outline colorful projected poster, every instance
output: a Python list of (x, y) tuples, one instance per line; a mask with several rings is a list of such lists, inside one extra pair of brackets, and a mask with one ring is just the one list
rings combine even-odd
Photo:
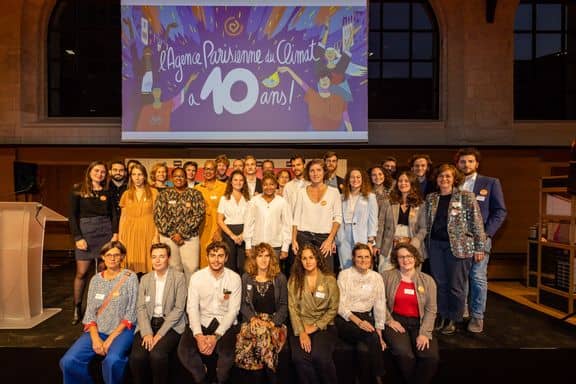
[(254, 142), (330, 142), (367, 141), (367, 11), (365, 1), (274, 1), (138, 1), (123, 0), (122, 5), (122, 94), (123, 106), (122, 139), (127, 141)]

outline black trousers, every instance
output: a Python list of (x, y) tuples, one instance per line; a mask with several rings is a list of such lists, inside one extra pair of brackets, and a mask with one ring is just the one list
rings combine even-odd
[(406, 331), (405, 333), (399, 333), (387, 326), (383, 332), (383, 336), (387, 345), (395, 359), (399, 367), (405, 382), (411, 384), (423, 384), (430, 383), (436, 372), (439, 358), (438, 346), (437, 339), (434, 338), (429, 341), (429, 348), (422, 351), (417, 350), (416, 345), (416, 339), (419, 333), (420, 323), (419, 318), (411, 318), (393, 314), (394, 319), (402, 324)]
[[(222, 237), (228, 246), (230, 251), (230, 255), (226, 263), (226, 267), (233, 270), (241, 275), (244, 271), (245, 255), (245, 243), (243, 242), (239, 245), (234, 242), (226, 233), (222, 232)], [(240, 235), (243, 231), (243, 224), (237, 225), (228, 225), (228, 228), (236, 235)]]
[[(146, 350), (142, 345), (142, 337), (140, 331), (135, 334), (129, 361), (133, 382), (137, 384), (144, 383), (162, 384), (169, 382), (170, 370), (170, 359), (177, 347), (181, 336), (171, 328), (158, 342), (151, 351)], [(154, 335), (160, 327), (153, 327)]]
[[(372, 384), (376, 376), (384, 376), (386, 372), (384, 366), (380, 339), (377, 332), (367, 332), (361, 329), (352, 322), (346, 320), (339, 316), (335, 317), (335, 324), (337, 328), (339, 337), (349, 343), (355, 345), (356, 349), (357, 367), (358, 376), (361, 384)], [(364, 320), (368, 321), (374, 326), (374, 321), (371, 313), (358, 313), (357, 316)]]
[(333, 358), (333, 354), (337, 339), (337, 331), (335, 326), (329, 325), (326, 330), (320, 330), (310, 335), (311, 341), (311, 353), (305, 352), (301, 347), (299, 338), (292, 333), (290, 337), (292, 356), (292, 360), (297, 372), (300, 384), (315, 384), (319, 383), (328, 384), (337, 384), (337, 376), (336, 369)]
[[(329, 234), (314, 233), (305, 231), (297, 231), (297, 243), (301, 249), (305, 244), (309, 244), (315, 246), (319, 250), (323, 242), (328, 238)], [(327, 266), (329, 271), (334, 272), (334, 257), (331, 252), (324, 260)]]
[[(178, 355), (182, 364), (191, 374), (196, 383), (203, 383), (207, 377), (211, 377), (216, 376), (219, 383), (225, 383), (228, 379), (232, 368), (234, 364), (236, 337), (240, 327), (232, 325), (218, 341), (212, 355), (208, 356), (201, 354), (198, 349), (196, 340), (189, 327), (185, 331), (178, 346)], [(204, 360), (216, 357), (216, 373), (206, 371), (204, 367)], [(212, 333), (207, 333), (204, 327), (202, 327), (203, 334), (207, 335)]]

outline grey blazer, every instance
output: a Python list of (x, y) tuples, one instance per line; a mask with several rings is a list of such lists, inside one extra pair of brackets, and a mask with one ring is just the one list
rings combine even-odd
[[(185, 316), (185, 308), (187, 296), (187, 289), (184, 274), (169, 267), (167, 272), (166, 283), (164, 288), (162, 305), (164, 313), (164, 322), (157, 334), (164, 336), (171, 328), (179, 334), (183, 333), (186, 325)], [(156, 285), (153, 271), (143, 276), (141, 280), (138, 294), (137, 307), (137, 327), (135, 332), (140, 331), (141, 336), (151, 335), (153, 334), (150, 322), (153, 315), (154, 306), (156, 294)]]
[[(381, 254), (387, 256), (392, 248), (393, 244), (393, 240), (396, 229), (400, 209), (400, 205), (396, 203), (393, 204), (385, 203), (379, 213), (379, 230), (376, 239), (376, 247), (380, 249)], [(419, 226), (418, 213), (421, 207), (411, 207), (409, 215), (409, 232), (411, 239), (410, 243), (418, 249), (422, 256), (423, 260), (427, 258), (426, 254), (425, 247), (421, 246), (426, 235), (426, 226)]]
[[(288, 313), (288, 302), (287, 281), (285, 276), (280, 272), (274, 279), (273, 283), (276, 311), (272, 316), (272, 320), (277, 327), (285, 323)], [(255, 282), (254, 277), (245, 272), (242, 276), (242, 290), (241, 313), (244, 322), (248, 322), (256, 314), (253, 303), (253, 297), (255, 289)]]
[[(420, 272), (416, 272), (414, 279), (418, 304), (420, 323), (419, 335), (425, 335), (431, 340), (437, 311), (437, 288), (434, 279), (428, 274)], [(386, 318), (386, 322), (393, 319), (392, 313), (394, 306), (396, 293), (401, 281), (401, 275), (398, 269), (386, 271), (382, 274), (385, 288), (387, 309)]]

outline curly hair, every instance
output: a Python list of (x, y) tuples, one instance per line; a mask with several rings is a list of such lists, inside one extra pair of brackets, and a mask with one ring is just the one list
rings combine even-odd
[(384, 180), (383, 185), (385, 190), (390, 190), (392, 187), (394, 183), (394, 179), (389, 171), (381, 166), (377, 166), (370, 167), (367, 172), (370, 178), (370, 182), (373, 188), (375, 187), (374, 183), (372, 181), (372, 173), (374, 169), (379, 169), (384, 175)]
[(354, 170), (360, 173), (362, 181), (362, 184), (360, 189), (360, 193), (364, 198), (368, 198), (368, 195), (372, 192), (372, 188), (371, 183), (369, 177), (366, 172), (362, 169), (357, 167), (353, 167), (348, 170), (345, 177), (343, 196), (344, 200), (349, 199), (351, 194), (350, 182), (351, 174)]
[(235, 175), (241, 175), (243, 179), (243, 186), (241, 190), (241, 192), (246, 201), (250, 201), (250, 195), (247, 183), (246, 178), (242, 171), (238, 170), (234, 170), (230, 175), (227, 182), (225, 191), (224, 195), (227, 200), (230, 200), (231, 195), (233, 191), (232, 180), (233, 179)]
[(390, 203), (395, 204), (393, 203), (401, 204), (403, 203), (402, 194), (399, 189), (398, 184), (398, 179), (403, 175), (407, 177), (410, 183), (410, 190), (407, 196), (406, 200), (406, 204), (412, 207), (416, 207), (420, 206), (423, 202), (420, 191), (420, 186), (418, 180), (416, 176), (413, 172), (408, 170), (403, 171), (399, 172), (396, 184), (395, 184), (390, 193)]
[(256, 246), (250, 256), (246, 258), (244, 268), (245, 272), (252, 276), (256, 276), (258, 273), (258, 267), (256, 261), (257, 256), (267, 252), (270, 258), (270, 261), (266, 275), (270, 279), (274, 279), (280, 272), (280, 268), (278, 256), (270, 244), (262, 242), (257, 245)]
[(304, 286), (304, 282), (305, 272), (302, 262), (302, 258), (303, 252), (307, 250), (311, 252), (316, 260), (317, 264), (317, 269), (321, 271), (325, 275), (330, 273), (324, 259), (320, 254), (319, 250), (314, 246), (310, 244), (304, 244), (299, 250), (297, 257), (292, 266), (291, 272), (288, 285), (292, 285), (299, 297), (301, 297)]

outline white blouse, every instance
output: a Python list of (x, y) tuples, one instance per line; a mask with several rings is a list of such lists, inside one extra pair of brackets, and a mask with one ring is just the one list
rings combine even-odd
[(331, 232), (333, 223), (342, 223), (342, 205), (340, 193), (336, 188), (328, 187), (325, 192), (320, 201), (316, 203), (312, 202), (309, 197), (307, 192), (307, 188), (303, 188), (298, 191), (294, 212), (294, 216), (293, 225), (297, 227), (298, 231), (305, 231), (314, 233), (327, 234)]
[(343, 270), (339, 273), (337, 282), (340, 292), (340, 298), (338, 312), (341, 317), (348, 321), (352, 312), (364, 312), (373, 311), (375, 322), (375, 327), (379, 329), (384, 329), (386, 316), (386, 301), (384, 283), (381, 275), (374, 271), (369, 270), (365, 273), (360, 273), (354, 266)]
[(251, 200), (247, 211), (246, 220), (243, 233), (245, 241), (246, 249), (250, 249), (261, 242), (267, 242), (274, 248), (281, 247), (281, 250), (287, 252), (291, 242), (292, 216), (289, 204), (283, 197), (277, 195), (268, 203), (260, 194)]
[(231, 194), (230, 199), (225, 198), (227, 197), (223, 195), (220, 200), (218, 205), (217, 212), (224, 215), (224, 223), (227, 225), (233, 225), (244, 224), (245, 218), (246, 213), (248, 208), (248, 203), (242, 195), (241, 199), (237, 202)]

